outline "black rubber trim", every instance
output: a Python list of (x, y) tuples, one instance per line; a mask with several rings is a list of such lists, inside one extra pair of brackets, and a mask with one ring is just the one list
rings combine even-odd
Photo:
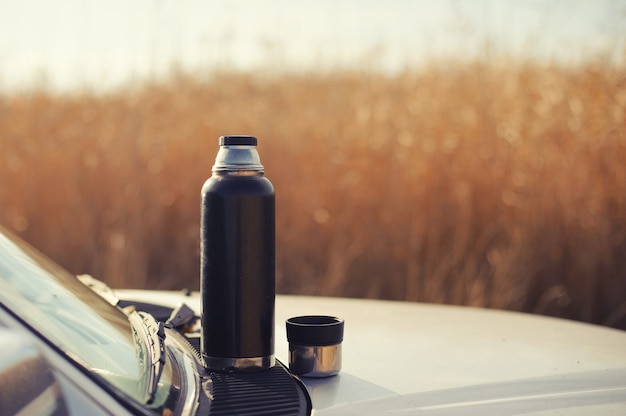
[(251, 146), (257, 146), (257, 137), (251, 136), (235, 135), (237, 136), (224, 136), (220, 137), (219, 142), (219, 146), (234, 146), (238, 145)]

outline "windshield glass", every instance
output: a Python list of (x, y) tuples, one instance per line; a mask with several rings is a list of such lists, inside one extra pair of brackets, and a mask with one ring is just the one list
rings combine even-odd
[[(20, 241), (0, 227), (0, 303), (57, 346), (70, 357), (128, 395), (140, 402), (145, 401), (145, 394), (139, 387), (146, 372), (143, 363), (139, 362), (140, 350), (136, 344), (128, 317), (119, 309), (111, 305), (72, 275), (25, 243)], [(172, 372), (167, 360), (162, 383)], [(169, 391), (169, 385), (159, 389)], [(156, 396), (164, 399), (163, 393)], [(154, 408), (160, 403), (153, 403)]]

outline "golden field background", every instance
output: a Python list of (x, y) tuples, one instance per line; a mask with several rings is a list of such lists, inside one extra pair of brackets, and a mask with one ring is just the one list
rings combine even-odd
[(166, 81), (148, 83), (109, 93), (56, 94), (45, 90), (0, 95), (0, 221), (74, 273), (89, 273), (115, 287), (170, 289), (199, 287), (199, 225), (201, 184), (209, 177), (221, 134), (251, 134), (258, 137), (261, 159), (277, 193), (277, 290), (284, 293), (380, 298), (468, 305), (533, 312), (626, 328), (626, 72), (594, 63), (575, 68), (505, 61), (489, 63), (434, 63), (422, 70), (392, 76), (363, 72), (262, 76), (230, 73), (202, 77), (179, 74)]

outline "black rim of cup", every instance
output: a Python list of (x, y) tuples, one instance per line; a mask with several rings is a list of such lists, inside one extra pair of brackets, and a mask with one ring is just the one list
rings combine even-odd
[(304, 346), (326, 346), (339, 344), (343, 341), (344, 325), (344, 320), (338, 317), (319, 315), (308, 315), (289, 318), (286, 322), (287, 337), (290, 344)]

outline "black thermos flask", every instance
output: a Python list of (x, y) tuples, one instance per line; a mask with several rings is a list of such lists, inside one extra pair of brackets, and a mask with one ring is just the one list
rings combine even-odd
[(201, 195), (201, 286), (202, 310), (201, 352), (207, 369), (217, 371), (245, 371), (266, 369), (274, 366), (275, 258), (275, 196), (272, 184), (265, 176), (257, 150), (257, 138), (250, 136), (224, 136), (219, 139), (220, 147), (212, 171), (212, 175), (203, 185)]

